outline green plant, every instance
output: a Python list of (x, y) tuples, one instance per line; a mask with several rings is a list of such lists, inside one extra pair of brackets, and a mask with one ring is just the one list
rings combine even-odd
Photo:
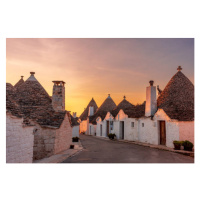
[(182, 145), (184, 146), (184, 150), (192, 151), (193, 145), (194, 147), (193, 143), (189, 142), (191, 141), (186, 140), (184, 141), (183, 141)]
[(180, 150), (181, 149), (182, 141), (175, 141), (177, 140), (173, 141), (175, 151), (176, 150)]
[(109, 133), (111, 134), (108, 134), (109, 139), (113, 139), (117, 136), (113, 133)]
[(73, 137), (72, 140), (72, 142), (78, 142), (79, 141), (79, 137)]

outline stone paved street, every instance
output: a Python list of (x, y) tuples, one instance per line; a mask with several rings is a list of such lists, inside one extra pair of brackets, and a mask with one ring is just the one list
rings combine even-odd
[(79, 153), (63, 161), (63, 163), (194, 163), (194, 158), (172, 152), (141, 146), (133, 144), (118, 142), (117, 141), (103, 140), (99, 138), (84, 135), (80, 135), (81, 142), (84, 149)]

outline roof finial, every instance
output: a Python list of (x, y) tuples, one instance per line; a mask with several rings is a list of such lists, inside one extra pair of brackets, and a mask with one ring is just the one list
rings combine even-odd
[(125, 94), (123, 98), (126, 99), (126, 98)]
[(24, 76), (21, 76), (21, 78), (22, 80)]
[(182, 70), (182, 67), (180, 66), (178, 66), (177, 70), (180, 71)]
[(34, 76), (35, 72), (30, 72), (31, 76)]

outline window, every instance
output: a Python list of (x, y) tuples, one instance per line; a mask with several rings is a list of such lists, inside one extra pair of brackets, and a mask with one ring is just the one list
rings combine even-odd
[(144, 127), (144, 123), (142, 123), (142, 127)]
[(134, 122), (131, 122), (131, 127), (134, 127)]

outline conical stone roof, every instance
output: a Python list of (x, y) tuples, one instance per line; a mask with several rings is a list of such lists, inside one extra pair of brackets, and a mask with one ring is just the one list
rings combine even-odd
[(92, 97), (92, 99), (89, 103), (86, 108), (83, 112), (79, 118), (81, 121), (86, 120), (87, 120), (89, 109), (90, 106), (94, 107), (94, 114), (98, 108), (98, 107), (94, 99)]
[(21, 78), (14, 86), (15, 89), (19, 88), (24, 82), (23, 77), (22, 75)]
[(19, 87), (16, 89), (9, 83), (6, 84), (6, 107), (8, 112), (15, 116), (24, 118), (24, 123), (28, 124), (30, 119), (45, 127), (52, 127), (59, 128), (63, 121), (67, 113), (69, 120), (70, 118), (69, 113), (65, 111), (56, 112), (53, 108), (51, 103), (51, 99), (48, 94), (34, 76), (34, 72), (31, 72), (31, 76)]
[(111, 112), (112, 116), (115, 117), (117, 116), (118, 112), (122, 109), (123, 110), (127, 109), (131, 109), (135, 106), (134, 105), (130, 103), (130, 102), (125, 99), (125, 96), (124, 98)]
[(103, 121), (105, 117), (107, 113), (107, 112), (111, 112), (116, 106), (115, 102), (113, 100), (110, 96), (111, 95), (109, 95), (98, 109), (90, 121), (93, 123), (91, 124), (96, 124), (96, 119), (100, 116)]
[(47, 106), (51, 104), (51, 99), (47, 92), (37, 80), (34, 76), (34, 74), (35, 73), (31, 72), (31, 76), (19, 87), (17, 88), (16, 93), (16, 98), (17, 104), (18, 102), (20, 106)]
[(157, 104), (158, 108), (162, 108), (171, 119), (175, 119), (181, 121), (193, 121), (194, 119), (194, 86), (190, 80), (180, 71), (180, 67), (177, 69), (179, 70), (171, 79), (168, 83), (165, 88), (160, 95), (157, 100)]

